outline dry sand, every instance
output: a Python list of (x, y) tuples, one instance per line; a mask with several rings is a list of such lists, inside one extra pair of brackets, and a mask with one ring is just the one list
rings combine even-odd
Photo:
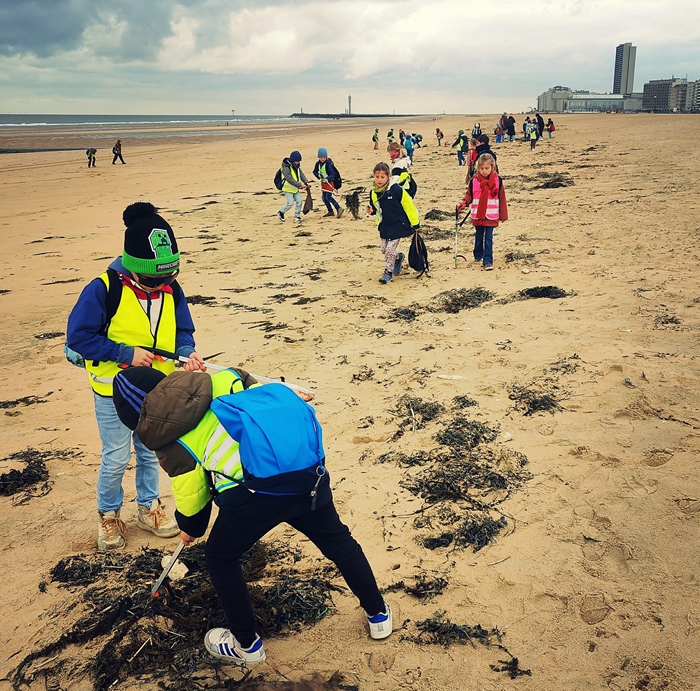
[[(310, 629), (266, 642), (268, 661), (255, 669), (271, 681), (339, 670), (360, 689), (694, 689), (700, 672), (700, 619), (698, 557), (700, 414), (698, 358), (700, 154), (697, 116), (570, 115), (557, 117), (555, 138), (530, 151), (527, 143), (496, 145), (512, 218), (494, 235), (495, 270), (487, 274), (471, 261), (468, 226), (461, 230), (460, 250), (469, 259), (453, 268), (452, 217), (423, 223), (433, 265), (432, 278), (416, 280), (410, 271), (383, 287), (377, 230), (370, 219), (323, 219), (320, 195), (301, 229), (275, 219), (280, 203), (271, 180), (282, 156), (300, 148), (309, 177), (317, 146), (326, 146), (346, 179), (343, 192), (368, 185), (377, 154), (369, 142), (375, 123), (298, 123), (277, 136), (132, 142), (123, 136), (126, 165), (111, 166), (108, 149), (99, 149), (96, 169), (86, 169), (84, 151), (0, 155), (0, 222), (4, 246), (0, 264), (0, 329), (5, 364), (0, 375), (3, 429), (2, 457), (25, 450), (79, 450), (76, 459), (48, 461), (51, 491), (43, 496), (2, 497), (0, 690), (10, 689), (13, 670), (26, 654), (54, 639), (78, 618), (81, 589), (38, 588), (60, 557), (96, 550), (95, 486), (100, 444), (85, 373), (65, 362), (62, 351), (66, 317), (84, 284), (99, 274), (122, 247), (122, 208), (139, 198), (154, 202), (175, 229), (183, 255), (181, 282), (187, 295), (213, 297), (214, 304), (192, 306), (199, 353), (225, 352), (215, 360), (314, 387), (338, 508), (369, 556), (382, 587), (423, 574), (449, 581), (443, 593), (426, 602), (402, 592), (391, 592), (396, 632), (383, 643), (368, 640), (356, 602), (349, 594), (334, 594), (335, 610)], [(396, 402), (404, 394), (450, 407), (454, 396), (467, 396), (478, 403), (464, 414), (501, 432), (485, 447), (506, 459), (524, 453), (532, 477), (490, 513), (508, 523), (484, 549), (424, 548), (416, 539), (450, 527), (415, 528), (413, 514), (424, 504), (400, 484), (422, 470), (377, 460), (388, 451), (413, 452), (435, 448), (450, 414), (422, 426), (409, 421), (400, 436)], [(452, 212), (463, 193), (464, 172), (450, 148), (436, 148), (432, 132), (439, 125), (451, 144), (458, 128), (497, 119), (482, 115), (378, 124), (423, 132), (425, 146), (414, 155), (418, 210)], [(466, 645), (420, 645), (402, 638), (418, 633), (415, 624), (438, 611), (453, 623), (499, 628), (505, 646), (532, 675), (512, 680), (489, 667), (508, 657), (500, 649)], [(444, 290), (481, 288), (495, 295), (478, 308), (449, 313), (426, 310)], [(173, 550), (178, 540), (160, 541), (137, 529), (132, 468), (125, 480), (129, 552), (148, 545)], [(45, 681), (42, 672), (58, 662), (42, 660), (31, 689), (90, 689), (91, 679), (71, 677), (69, 664)], [(516, 386), (557, 397), (562, 409), (524, 415), (509, 396)], [(570, 294), (560, 299), (507, 300), (523, 289), (554, 285)], [(561, 174), (568, 186), (536, 190), (546, 174)], [(90, 659), (99, 640), (58, 655)], [(412, 308), (419, 314), (413, 322), (387, 319), (395, 308)], [(155, 688), (155, 681), (129, 678), (114, 688)], [(36, 405), (9, 403), (28, 396), (43, 397)], [(316, 565), (318, 554), (305, 544), (306, 561)], [(163, 475), (163, 495), (172, 507), (169, 480)], [(23, 465), (4, 460), (0, 472)], [(30, 132), (25, 146), (38, 146)], [(223, 678), (240, 679), (238, 669)]]

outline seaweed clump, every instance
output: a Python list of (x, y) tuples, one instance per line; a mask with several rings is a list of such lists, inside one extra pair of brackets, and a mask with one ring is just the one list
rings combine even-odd
[(42, 451), (30, 447), (22, 451), (16, 452), (2, 459), (2, 461), (19, 462), (25, 463), (25, 467), (21, 470), (14, 468), (0, 475), (0, 496), (10, 496), (22, 489), (48, 481), (49, 475), (46, 465), (46, 460), (73, 458), (80, 453), (72, 450)]
[(426, 307), (430, 312), (437, 312), (456, 313), (466, 309), (473, 309), (494, 298), (494, 294), (482, 288), (467, 289), (459, 288), (445, 291), (435, 296)]
[(426, 423), (433, 421), (445, 412), (445, 408), (441, 403), (434, 401), (425, 401), (419, 398), (405, 394), (399, 398), (395, 409), (397, 414), (403, 417), (400, 423), (401, 428), (412, 426), (414, 431), (425, 427)]
[(393, 592), (401, 590), (419, 599), (431, 599), (437, 595), (442, 594), (448, 584), (448, 580), (442, 577), (430, 578), (424, 573), (420, 573), (416, 578), (414, 584), (407, 584), (402, 580), (387, 587), (386, 590)]
[(528, 288), (521, 290), (518, 294), (521, 299), (535, 299), (540, 298), (557, 299), (567, 297), (571, 295), (562, 289), (555, 286), (535, 286), (537, 287)]
[(351, 212), (353, 219), (358, 220), (360, 217), (359, 211), (360, 209), (360, 193), (362, 193), (366, 190), (363, 188), (356, 188), (352, 193), (345, 195), (345, 204), (347, 209)]
[(548, 390), (544, 388), (548, 383), (538, 385), (533, 383), (529, 385), (521, 385), (515, 384), (510, 387), (509, 399), (514, 401), (514, 408), (525, 416), (530, 416), (538, 412), (548, 412), (553, 413), (564, 410), (558, 398), (559, 387), (549, 382)]
[[(186, 578), (169, 583), (167, 594), (157, 598), (150, 597), (150, 588), (161, 569), (162, 551), (147, 548), (137, 554), (79, 555), (61, 560), (52, 570), (52, 578), (65, 585), (79, 585), (75, 592), (80, 599), (84, 611), (74, 623), (63, 622), (60, 636), (27, 654), (14, 671), (12, 679), (13, 688), (18, 690), (43, 676), (47, 688), (54, 688), (59, 680), (89, 676), (95, 691), (104, 691), (120, 681), (126, 687), (136, 686), (136, 679), (152, 678), (161, 688), (191, 690), (193, 674), (211, 671), (211, 659), (201, 646), (202, 637), (211, 624), (224, 618), (208, 575), (202, 543), (187, 549), (181, 560), (190, 569)], [(295, 565), (300, 555), (294, 550), (258, 543), (243, 559), (243, 574), (249, 583), (258, 629), (262, 635), (280, 636), (303, 625), (312, 625), (326, 614), (332, 605), (329, 593), (337, 588), (330, 582), (336, 572), (330, 567), (300, 568)], [(91, 658), (76, 657), (74, 646), (90, 641)], [(61, 614), (68, 614), (75, 606), (62, 609)]]

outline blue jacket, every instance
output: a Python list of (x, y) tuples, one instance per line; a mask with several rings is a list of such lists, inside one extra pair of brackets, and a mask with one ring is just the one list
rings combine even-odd
[(370, 194), (370, 207), (377, 216), (377, 223), (381, 239), (395, 239), (412, 236), (415, 230), (419, 229), (419, 214), (411, 197), (398, 183), (394, 183), (378, 197), (373, 189)]
[[(101, 333), (107, 318), (106, 305), (107, 289), (103, 280), (98, 277), (90, 282), (83, 290), (68, 318), (66, 334), (66, 345), (87, 360), (92, 360), (130, 364), (133, 358), (134, 347), (139, 344), (122, 344), (113, 342)], [(176, 336), (176, 354), (187, 357), (195, 351), (193, 334), (195, 329), (184, 294), (176, 307), (175, 318), (177, 327)], [(108, 267), (122, 274), (130, 274), (124, 269), (119, 256)]]

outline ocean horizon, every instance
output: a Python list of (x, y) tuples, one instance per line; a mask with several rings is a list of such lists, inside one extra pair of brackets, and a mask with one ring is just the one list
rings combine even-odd
[(112, 127), (116, 125), (136, 126), (151, 125), (176, 125), (190, 126), (200, 124), (246, 123), (282, 121), (292, 121), (292, 117), (276, 115), (241, 115), (237, 116), (217, 115), (145, 115), (141, 114), (125, 115), (119, 115), (107, 114), (103, 115), (91, 114), (80, 115), (76, 114), (0, 114), (0, 127), (60, 127), (81, 126)]

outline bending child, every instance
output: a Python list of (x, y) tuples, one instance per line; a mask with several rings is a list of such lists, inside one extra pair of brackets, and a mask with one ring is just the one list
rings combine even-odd
[(260, 385), (245, 370), (224, 370), (212, 376), (198, 372), (176, 372), (166, 377), (152, 369), (137, 367), (124, 370), (115, 378), (115, 401), (122, 423), (135, 430), (147, 447), (154, 450), (163, 469), (172, 477), (177, 519), (183, 543), (188, 546), (206, 533), (214, 502), (219, 508), (206, 545), (207, 568), (226, 618), (226, 627), (211, 628), (204, 637), (205, 649), (215, 658), (234, 665), (251, 665), (267, 659), (262, 641), (256, 630), (256, 619), (239, 560), (256, 542), (281, 523), (287, 523), (310, 539), (327, 558), (333, 561), (362, 606), (372, 639), (384, 639), (392, 633), (392, 612), (379, 590), (371, 568), (362, 549), (339, 518), (333, 501), (322, 442), (322, 433), (314, 409), (281, 383)]

